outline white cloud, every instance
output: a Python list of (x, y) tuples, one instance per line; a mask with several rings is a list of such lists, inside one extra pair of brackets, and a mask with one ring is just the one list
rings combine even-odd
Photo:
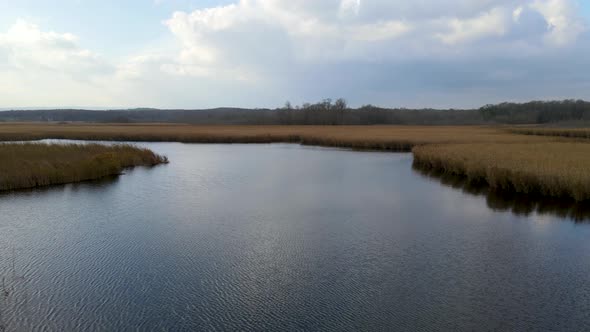
[[(326, 1), (319, 4), (310, 1), (260, 0), (243, 0), (235, 4), (195, 11), (191, 13), (177, 12), (165, 23), (182, 45), (179, 62), (191, 65), (220, 62), (229, 54), (237, 52), (242, 53), (253, 52), (260, 53), (260, 49), (274, 48), (287, 42), (294, 58), (312, 59), (316, 58), (324, 58), (326, 54), (340, 53), (340, 57), (346, 57), (351, 42), (363, 43), (390, 40), (401, 37), (412, 29), (411, 25), (401, 20), (381, 20), (366, 22), (351, 20), (343, 16), (358, 15), (361, 4), (359, 0)], [(251, 40), (251, 33), (261, 33), (252, 44), (244, 44), (239, 41), (242, 37)], [(356, 44), (355, 49), (363, 46)], [(357, 51), (352, 49), (351, 55)]]
[(102, 81), (113, 73), (113, 68), (98, 55), (80, 46), (77, 35), (69, 33), (60, 33), (52, 31), (44, 31), (38, 26), (25, 20), (19, 19), (6, 32), (0, 32), (0, 98), (5, 106), (90, 105), (104, 104), (110, 102), (108, 95), (104, 93)]
[[(585, 63), (589, 50), (586, 22), (576, 14), (576, 0), (308, 0), (236, 0), (232, 4), (172, 14), (163, 24), (169, 33), (164, 49), (146, 49), (119, 59), (105, 59), (92, 50), (87, 50), (75, 34), (52, 31), (22, 20), (0, 34), (0, 99), (9, 104), (30, 104), (28, 97), (34, 90), (39, 104), (57, 104), (116, 105), (168, 107), (202, 107), (232, 104), (238, 106), (274, 106), (288, 99), (299, 102), (328, 97), (348, 97), (352, 103), (381, 103), (394, 106), (410, 106), (426, 102), (428, 106), (452, 106), (475, 105), (511, 99), (521, 93), (524, 98), (541, 98), (550, 87), (542, 86), (538, 75), (554, 64), (567, 65), (566, 59), (578, 59), (577, 63)], [(587, 84), (576, 69), (563, 68), (548, 74), (554, 90), (568, 98), (567, 91), (583, 91)]]
[[(583, 30), (583, 26), (575, 16), (571, 0), (528, 0), (526, 8), (521, 1), (510, 0), (492, 1), (478, 1), (458, 0), (446, 1), (443, 7), (439, 1), (419, 0), (412, 2), (397, 0), (328, 0), (322, 1), (296, 0), (241, 0), (230, 5), (198, 10), (191, 13), (177, 12), (165, 23), (182, 46), (178, 65), (196, 66), (227, 64), (228, 58), (239, 60), (243, 64), (248, 65), (248, 53), (260, 54), (271, 49), (274, 55), (306, 61), (368, 60), (397, 58), (403, 53), (410, 57), (425, 56), (432, 52), (456, 54), (458, 46), (462, 52), (470, 53), (469, 44), (491, 41), (509, 46), (516, 42), (534, 44), (538, 37), (533, 35), (524, 36), (511, 33), (524, 24), (519, 18), (527, 11), (538, 11), (552, 27), (542, 33), (555, 47), (572, 44)], [(288, 49), (276, 51), (277, 46)], [(243, 59), (235, 54), (247, 55)]]
[(340, 3), (339, 11), (340, 17), (345, 18), (351, 15), (355, 16), (359, 14), (360, 9), (361, 5), (361, 0), (342, 0)]
[(575, 41), (581, 33), (585, 31), (586, 27), (581, 18), (577, 17), (574, 2), (563, 0), (535, 0), (530, 5), (531, 8), (536, 10), (544, 16), (548, 26), (548, 31), (546, 37), (547, 41), (555, 45), (561, 46), (569, 44)]
[(480, 40), (487, 37), (494, 36), (499, 37), (507, 33), (509, 23), (507, 20), (508, 16), (505, 10), (499, 8), (495, 8), (487, 12), (483, 13), (476, 17), (465, 19), (460, 19), (456, 18), (448, 20), (446, 23), (450, 31), (436, 34), (444, 43), (453, 45), (459, 43), (468, 42), (476, 40)]
[(47, 32), (43, 31), (36, 25), (23, 20), (18, 20), (4, 33), (0, 33), (0, 49), (7, 59), (6, 66), (15, 69), (28, 72), (43, 70), (51, 71), (83, 78), (93, 74), (107, 70), (107, 66), (99, 56), (90, 51), (79, 46), (77, 37), (69, 32), (61, 34), (51, 31)]
[(513, 12), (513, 16), (512, 14), (513, 20), (514, 22), (518, 23), (520, 20), (520, 18), (524, 10), (525, 9), (521, 6), (518, 6)]
[[(180, 48), (175, 59), (161, 68), (171, 75), (246, 80), (251, 79), (261, 86), (286, 85), (292, 90), (284, 92), (286, 97), (295, 95), (334, 96), (345, 95), (358, 88), (361, 83), (354, 84), (349, 88), (344, 82), (370, 77), (379, 84), (379, 90), (389, 87), (408, 86), (401, 83), (413, 74), (426, 80), (415, 83), (414, 90), (440, 89), (430, 93), (438, 99), (448, 87), (442, 88), (433, 83), (444, 78), (420, 73), (425, 68), (444, 73), (453, 87), (463, 84), (467, 98), (472, 99), (479, 80), (486, 86), (478, 94), (497, 93), (503, 88), (491, 89), (493, 82), (505, 83), (509, 72), (518, 72), (514, 80), (530, 84), (531, 76), (538, 69), (528, 70), (520, 61), (525, 57), (542, 58), (558, 54), (562, 48), (575, 47), (585, 28), (574, 11), (575, 0), (451, 0), (447, 1), (423, 0), (408, 1), (404, 0), (238, 0), (233, 4), (194, 11), (190, 13), (177, 12), (165, 23), (179, 43)], [(467, 63), (481, 62), (482, 68), (471, 68), (466, 74), (454, 72), (447, 68), (453, 68), (455, 60)], [(396, 76), (395, 71), (418, 62), (423, 64), (415, 72)], [(479, 77), (462, 78), (470, 72), (479, 73)], [(374, 96), (389, 92), (372, 91), (364, 94)], [(513, 96), (513, 89), (504, 93), (506, 99)], [(550, 28), (544, 28), (540, 23), (544, 20)], [(373, 89), (370, 83), (360, 89)], [(458, 90), (450, 100), (457, 100)], [(309, 87), (315, 87), (316, 92), (310, 93)], [(506, 65), (513, 60), (515, 66)]]
[(385, 22), (379, 22), (371, 24), (365, 24), (351, 27), (346, 30), (350, 31), (341, 37), (345, 39), (350, 38), (354, 40), (372, 42), (386, 40), (391, 40), (401, 36), (412, 30), (412, 27), (408, 24), (404, 22), (394, 21), (389, 21)]

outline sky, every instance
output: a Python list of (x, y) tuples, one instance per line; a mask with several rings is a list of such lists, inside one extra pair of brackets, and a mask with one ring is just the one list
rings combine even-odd
[(214, 0), (8, 0), (0, 2), (0, 108), (21, 107), (114, 107), (203, 108), (227, 106), (248, 107), (278, 107), (289, 101), (295, 104), (344, 97), (353, 107), (369, 104), (391, 107), (469, 108), (497, 102), (580, 98), (590, 100), (590, 0)]

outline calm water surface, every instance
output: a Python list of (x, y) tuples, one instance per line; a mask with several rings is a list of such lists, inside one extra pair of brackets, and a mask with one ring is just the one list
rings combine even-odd
[(0, 195), (0, 273), (5, 281), (0, 296), (0, 325), (8, 331), (223, 330), (279, 331), (298, 330), (356, 331), (365, 330), (590, 330), (590, 227), (585, 223), (545, 210), (496, 209), (487, 197), (471, 195), (413, 171), (411, 154), (353, 152), (288, 145), (199, 145), (162, 143), (142, 144), (168, 156), (172, 163), (161, 167), (135, 169), (116, 179)]

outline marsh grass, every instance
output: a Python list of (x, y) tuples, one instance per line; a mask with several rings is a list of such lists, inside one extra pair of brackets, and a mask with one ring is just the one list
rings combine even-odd
[(537, 136), (543, 136), (562, 137), (569, 138), (590, 139), (590, 128), (548, 128), (530, 127), (525, 128), (512, 128), (507, 131), (514, 134)]
[(51, 185), (78, 182), (97, 179), (112, 175), (120, 174), (125, 168), (137, 166), (151, 166), (167, 162), (166, 157), (160, 156), (149, 150), (125, 144), (108, 146), (97, 144), (53, 144), (31, 143), (0, 143), (0, 190), (11, 190), (40, 187)]
[(414, 164), (416, 168), (436, 170), (440, 172), (465, 176), (469, 182), (484, 182), (494, 190), (515, 192), (533, 195), (540, 195), (554, 197), (569, 197), (579, 201), (590, 200), (590, 144), (575, 142), (546, 142), (522, 144), (476, 143), (418, 146), (413, 149), (414, 157)]
[(298, 144), (349, 148), (363, 150), (410, 151), (415, 146), (424, 144), (490, 142), (531, 142), (548, 140), (545, 138), (512, 134), (494, 127), (466, 126), (203, 126), (176, 124), (70, 124), (0, 123), (0, 141), (17, 141), (47, 139), (96, 140), (103, 141), (145, 141), (150, 142), (169, 141), (191, 143), (300, 143)]
[[(527, 130), (546, 130), (538, 128), (515, 128), (480, 126), (202, 126), (178, 124), (92, 124), (0, 123), (0, 140), (18, 141), (23, 140), (60, 139), (115, 141), (169, 141), (191, 143), (288, 143), (357, 149), (405, 152), (414, 151), (416, 164), (426, 168), (437, 168), (446, 172), (466, 175), (471, 180), (485, 181), (493, 188), (511, 190), (523, 193), (537, 193), (550, 196), (568, 196), (580, 201), (590, 199), (590, 143), (578, 142), (569, 136), (545, 135), (530, 134)], [(32, 163), (29, 167), (39, 167)]]

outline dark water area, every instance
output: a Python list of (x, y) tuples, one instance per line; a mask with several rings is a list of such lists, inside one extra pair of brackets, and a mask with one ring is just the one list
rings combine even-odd
[(558, 213), (542, 204), (523, 210), (505, 202), (414, 171), (410, 154), (358, 152), (280, 144), (266, 145), (211, 145), (158, 143), (142, 145), (169, 156), (171, 164), (152, 168), (136, 168), (117, 178), (0, 195), (0, 326), (7, 331), (239, 330), (258, 331), (316, 330), (334, 331), (385, 330), (590, 330), (590, 226), (580, 214)]

